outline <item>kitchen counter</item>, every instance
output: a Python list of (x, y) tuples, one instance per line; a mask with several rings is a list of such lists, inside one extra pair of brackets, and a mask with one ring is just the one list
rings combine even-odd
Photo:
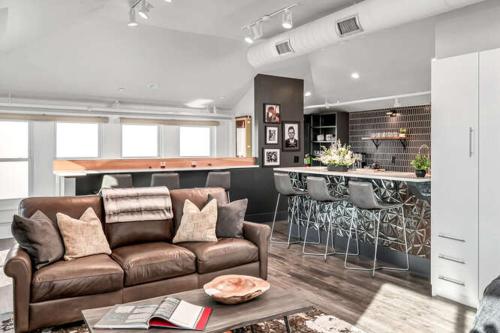
[(298, 173), (331, 176), (340, 176), (352, 178), (361, 178), (385, 180), (419, 183), (427, 183), (431, 182), (431, 178), (429, 175), (424, 178), (419, 178), (413, 173), (402, 172), (386, 171), (381, 171), (373, 169), (359, 169), (349, 170), (346, 172), (332, 171), (328, 171), (326, 167), (292, 167), (288, 168), (274, 168), (274, 171), (290, 173)]
[[(382, 171), (371, 169), (358, 169), (345, 172), (328, 171), (326, 167), (289, 167), (285, 168), (274, 168), (275, 172), (288, 173), (294, 187), (307, 190), (307, 176), (312, 175), (326, 178), (331, 194), (337, 197), (349, 197), (348, 184), (350, 179), (362, 179), (371, 183), (378, 200), (387, 203), (396, 203), (403, 204), (407, 237), (411, 255), (426, 258), (430, 258), (430, 238), (431, 222), (430, 218), (431, 202), (431, 177), (417, 178), (414, 173), (387, 171)], [(384, 225), (381, 229), (380, 234), (383, 240), (380, 244), (397, 251), (404, 251), (404, 247), (399, 243), (394, 241), (403, 239), (403, 231), (400, 226), (402, 215), (400, 211), (395, 211), (388, 214), (382, 214), (382, 221)], [(347, 199), (333, 209), (327, 205), (320, 206), (323, 218), (336, 221), (337, 235), (343, 237), (347, 237), (352, 214), (350, 202)], [(373, 244), (373, 223), (367, 214), (357, 214), (357, 233), (360, 241)], [(300, 223), (307, 221), (307, 215), (310, 205), (310, 198), (306, 196), (298, 196), (298, 210), (293, 214), (298, 214)], [(289, 210), (289, 217), (293, 213)]]

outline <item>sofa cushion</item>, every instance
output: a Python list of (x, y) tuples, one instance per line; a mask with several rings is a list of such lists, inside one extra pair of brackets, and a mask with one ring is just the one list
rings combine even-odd
[(197, 269), (198, 273), (205, 273), (212, 272), (245, 264), (258, 261), (259, 260), (258, 249), (254, 244), (244, 239), (228, 238), (221, 239), (217, 242), (200, 242), (182, 243), (180, 245), (192, 251), (197, 257)]
[(170, 191), (171, 198), (174, 215), (175, 227), (176, 231), (181, 222), (183, 214), (184, 203), (187, 199), (196, 205), (200, 210), (207, 204), (208, 194), (212, 194), (213, 197), (217, 199), (217, 202), (222, 203), (227, 203), (227, 194), (223, 188), (192, 188), (190, 189), (179, 189)]
[(65, 252), (64, 259), (69, 261), (76, 258), (99, 254), (111, 254), (111, 250), (108, 243), (102, 228), (101, 222), (91, 207), (89, 207), (79, 219), (73, 218), (61, 213), (57, 213), (57, 221), (65, 246)]
[(201, 210), (189, 200), (186, 200), (183, 211), (183, 215), (181, 223), (172, 242), (174, 243), (191, 242), (216, 242), (217, 240), (216, 234), (217, 212), (217, 200), (212, 200), (208, 203)]
[(148, 221), (113, 223), (105, 223), (105, 232), (108, 238), (109, 244), (112, 249), (128, 245), (140, 244), (150, 242), (168, 242), (172, 240), (173, 234), (173, 219), (168, 220)]
[[(217, 218), (216, 229), (216, 234), (218, 238), (243, 238), (243, 227), (245, 215), (247, 208), (248, 203), (248, 199), (242, 199), (240, 200), (234, 201), (227, 203), (222, 203), (218, 202)], [(213, 196), (209, 193), (208, 198), (209, 201), (213, 199)]]
[(187, 249), (171, 244), (163, 242), (154, 242), (127, 246), (114, 249), (112, 255), (113, 259), (120, 264), (125, 273), (125, 286), (130, 286), (193, 273), (196, 271), (195, 259), (195, 255)]
[(11, 230), (14, 237), (19, 244), (30, 256), (36, 269), (39, 269), (63, 258), (64, 252), (64, 245), (58, 230), (57, 225), (42, 212), (38, 210), (29, 219), (14, 214), (13, 223), (12, 221)]
[(107, 255), (102, 254), (78, 258), (71, 261), (59, 261), (55, 263), (44, 267), (34, 273), (32, 281), (32, 289), (31, 294), (32, 302), (36, 302), (71, 297), (97, 294), (119, 290), (123, 287), (123, 279), (124, 273), (121, 267)]

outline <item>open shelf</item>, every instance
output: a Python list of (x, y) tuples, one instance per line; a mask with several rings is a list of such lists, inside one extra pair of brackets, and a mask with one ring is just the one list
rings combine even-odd
[(400, 143), (406, 151), (407, 145), (407, 137), (402, 137), (396, 136), (398, 137), (366, 137), (361, 139), (367, 141), (369, 140), (372, 141), (378, 151), (378, 149), (382, 141), (399, 141)]

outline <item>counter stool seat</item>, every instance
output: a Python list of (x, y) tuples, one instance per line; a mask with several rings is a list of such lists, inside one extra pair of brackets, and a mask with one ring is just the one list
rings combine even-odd
[[(347, 263), (347, 254), (345, 255), (344, 264), (345, 269), (354, 270), (371, 271), (374, 278), (375, 274), (375, 270), (382, 269), (401, 271), (409, 271), (409, 260), (408, 245), (406, 233), (406, 222), (404, 212), (404, 203), (383, 203), (378, 201), (375, 195), (372, 184), (368, 182), (350, 181), (349, 184), (349, 192), (350, 200), (353, 205), (353, 212), (349, 229), (349, 235), (347, 245), (347, 249), (349, 249), (351, 238), (351, 231), (353, 227), (357, 231), (357, 214), (358, 210), (362, 210), (370, 212), (370, 216), (376, 221), (375, 234), (375, 246), (373, 264), (372, 268), (367, 268), (349, 267)], [(392, 210), (398, 210), (401, 209), (401, 221), (403, 232), (404, 243), (397, 241), (392, 241), (400, 244), (404, 244), (406, 256), (406, 264), (405, 268), (398, 268), (381, 266), (377, 266), (377, 256), (381, 219), (382, 212), (386, 212)]]
[[(307, 216), (307, 220), (302, 251), (303, 255), (323, 256), (325, 261), (327, 260), (327, 256), (337, 254), (346, 254), (343, 252), (336, 252), (334, 243), (336, 223), (334, 215), (332, 218), (331, 214), (327, 214), (329, 220), (322, 224), (318, 220), (318, 208), (322, 205), (333, 205), (335, 210), (335, 205), (341, 204), (343, 202), (348, 200), (348, 196), (337, 196), (331, 195), (326, 178), (323, 177), (307, 176), (307, 186), (309, 197), (311, 201)], [(305, 251), (306, 244), (317, 244), (321, 243), (321, 229), (325, 227), (326, 224), (327, 238), (325, 246), (325, 250), (323, 254)], [(314, 206), (316, 210), (315, 219), (313, 223), (314, 228), (318, 230), (318, 243), (310, 243), (307, 241), (308, 237), (308, 232), (310, 228), (311, 217)], [(357, 252), (352, 254), (350, 252), (348, 255), (359, 255), (359, 243), (357, 243)], [(330, 242), (331, 237), (332, 252), (328, 252), (328, 249)], [(356, 240), (358, 241), (357, 232), (356, 234)]]
[(180, 177), (178, 173), (156, 173), (151, 175), (151, 187), (164, 186), (165, 186), (170, 190), (172, 190), (180, 188)]
[[(300, 239), (300, 222), (297, 215), (298, 215), (297, 206), (298, 208), (298, 198), (301, 197), (306, 196), (308, 192), (304, 190), (297, 189), (292, 186), (292, 183), (289, 175), (284, 173), (274, 173), (274, 178), (275, 188), (278, 193), (272, 225), (271, 236), (271, 242), (276, 243), (287, 244), (288, 248), (292, 243), (298, 243), (296, 242), (291, 242), (292, 228), (295, 222), (297, 225), (297, 229)], [(286, 196), (287, 198), (291, 198), (292, 204), (290, 218), (288, 221), (289, 224), (288, 239), (287, 241), (278, 241), (273, 237), (278, 208), (281, 196)], [(288, 216), (288, 210), (287, 213)]]
[(230, 196), (229, 192), (231, 188), (231, 173), (228, 171), (212, 171), (208, 173), (206, 181), (205, 187), (220, 187), (225, 189), (228, 198), (228, 202), (230, 202)]
[(103, 177), (101, 185), (101, 189), (106, 188), (129, 188), (133, 187), (132, 175), (130, 174), (107, 174), (103, 176)]

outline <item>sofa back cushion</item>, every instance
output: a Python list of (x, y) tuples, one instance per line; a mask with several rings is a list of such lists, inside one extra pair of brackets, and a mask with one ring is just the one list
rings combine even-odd
[(170, 218), (169, 220), (147, 221), (126, 222), (114, 223), (105, 223), (105, 230), (111, 249), (127, 245), (131, 245), (143, 243), (167, 241), (170, 242), (173, 237), (173, 222)]
[(208, 199), (208, 195), (211, 194), (218, 202), (223, 204), (227, 203), (227, 194), (223, 188), (194, 188), (190, 189), (178, 189), (170, 191), (174, 216), (175, 226), (176, 231), (181, 222), (183, 214), (184, 203), (187, 198), (201, 210), (206, 204)]
[(77, 219), (90, 207), (93, 209), (99, 219), (103, 222), (103, 214), (102, 201), (99, 195), (89, 195), (87, 196), (72, 196), (50, 197), (34, 197), (23, 199), (19, 205), (19, 213), (21, 216), (29, 218), (38, 210), (42, 212), (55, 223), (57, 223), (56, 213), (61, 213)]

